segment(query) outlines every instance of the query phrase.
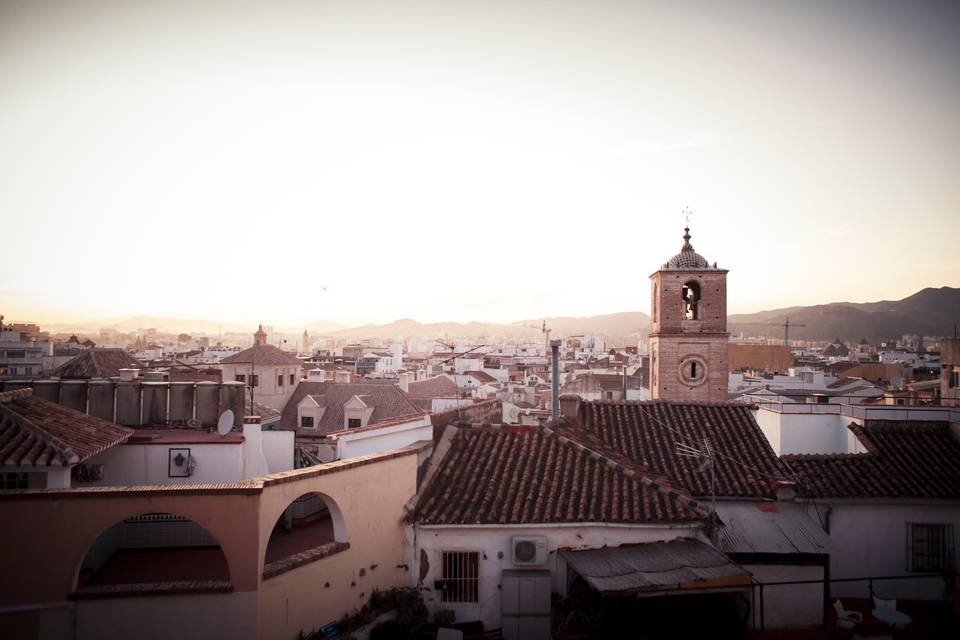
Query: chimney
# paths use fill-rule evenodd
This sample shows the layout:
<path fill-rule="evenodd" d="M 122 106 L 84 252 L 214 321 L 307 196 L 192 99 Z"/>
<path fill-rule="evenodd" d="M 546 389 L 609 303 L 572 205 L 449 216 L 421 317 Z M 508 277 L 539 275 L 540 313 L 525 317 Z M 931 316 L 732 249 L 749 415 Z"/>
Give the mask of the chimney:
<path fill-rule="evenodd" d="M 414 374 L 409 372 L 404 372 L 399 375 L 399 386 L 401 390 L 405 393 L 409 391 L 409 384 Z"/>
<path fill-rule="evenodd" d="M 563 417 L 575 422 L 578 420 L 581 403 L 581 399 L 578 395 L 566 394 L 560 398 L 560 412 Z"/>
<path fill-rule="evenodd" d="M 349 371 L 337 370 L 334 374 L 334 382 L 337 383 L 349 384 L 351 382 L 352 376 Z"/>
<path fill-rule="evenodd" d="M 132 382 L 138 379 L 140 373 L 139 369 L 131 368 L 124 368 L 119 370 L 119 377 L 121 381 L 126 382 Z"/>
<path fill-rule="evenodd" d="M 244 416 L 243 421 L 243 479 L 258 477 L 270 474 L 263 451 L 262 444 L 261 416 Z"/>

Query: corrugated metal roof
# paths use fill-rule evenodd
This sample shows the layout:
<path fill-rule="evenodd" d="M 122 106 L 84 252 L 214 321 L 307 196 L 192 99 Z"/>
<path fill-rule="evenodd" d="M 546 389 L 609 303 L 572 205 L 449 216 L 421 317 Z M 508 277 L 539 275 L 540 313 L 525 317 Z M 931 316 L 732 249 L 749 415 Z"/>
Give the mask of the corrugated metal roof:
<path fill-rule="evenodd" d="M 561 552 L 569 567 L 586 580 L 592 587 L 601 592 L 650 592 L 685 589 L 695 590 L 720 580 L 724 585 L 751 584 L 751 574 L 737 565 L 717 549 L 696 539 L 683 539 L 669 542 L 659 542 L 620 547 Z"/>
<path fill-rule="evenodd" d="M 824 554 L 829 552 L 831 544 L 829 537 L 819 524 L 799 504 L 785 503 L 734 501 L 717 503 L 716 510 L 724 526 L 719 529 L 718 540 L 720 549 L 727 553 L 758 553 L 791 554 L 797 553 Z"/>

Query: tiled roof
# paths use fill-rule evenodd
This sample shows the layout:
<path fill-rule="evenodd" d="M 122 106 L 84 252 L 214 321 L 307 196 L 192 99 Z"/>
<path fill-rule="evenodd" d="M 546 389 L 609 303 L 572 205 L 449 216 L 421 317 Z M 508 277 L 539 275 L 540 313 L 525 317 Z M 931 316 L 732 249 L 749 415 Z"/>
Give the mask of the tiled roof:
<path fill-rule="evenodd" d="M 79 463 L 104 450 L 125 441 L 133 434 L 133 430 L 33 396 L 31 388 L 0 393 L 0 467 L 39 466 L 65 466 Z"/>
<path fill-rule="evenodd" d="M 141 368 L 142 366 L 133 356 L 124 349 L 116 348 L 92 348 L 86 350 L 53 371 L 52 375 L 64 378 L 75 379 L 106 378 L 119 376 L 119 370 L 126 368 Z"/>
<path fill-rule="evenodd" d="M 396 385 L 379 382 L 364 382 L 344 383 L 303 381 L 299 385 L 283 409 L 280 425 L 284 427 L 296 428 L 304 435 L 321 435 L 328 432 L 341 431 L 344 427 L 344 418 L 343 405 L 355 396 L 359 396 L 363 403 L 374 410 L 368 422 L 369 425 L 385 420 L 422 413 Z M 321 407 L 327 407 L 316 429 L 300 429 L 297 417 L 297 407 L 301 400 L 309 394 Z"/>
<path fill-rule="evenodd" d="M 410 508 L 412 520 L 425 524 L 508 524 L 574 522 L 669 523 L 698 521 L 703 516 L 696 509 L 701 507 L 687 496 L 594 452 L 550 429 L 468 428 L 448 428 L 444 435 L 448 448 L 442 442 L 433 455 L 440 456 Z"/>
<path fill-rule="evenodd" d="M 960 445 L 946 422 L 892 421 L 868 420 L 864 427 L 853 423 L 848 427 L 867 449 L 868 453 L 856 454 L 805 455 L 798 454 L 785 455 L 784 459 L 798 475 L 805 490 L 818 497 L 881 498 L 885 497 L 910 498 L 959 499 L 960 495 Z"/>
<path fill-rule="evenodd" d="M 496 381 L 498 380 L 491 375 L 483 371 L 468 371 L 467 375 L 474 378 L 480 382 L 485 384 L 498 382 Z"/>
<path fill-rule="evenodd" d="M 240 352 L 232 355 L 220 361 L 221 364 L 244 364 L 265 365 L 293 365 L 300 366 L 301 362 L 294 354 L 284 351 L 272 345 L 264 344 L 259 344 Z"/>
<path fill-rule="evenodd" d="M 593 437 L 609 450 L 617 452 L 635 464 L 643 465 L 652 472 L 669 478 L 687 489 L 695 496 L 711 496 L 711 475 L 709 470 L 700 470 L 703 460 L 678 455 L 677 442 L 700 447 L 706 437 L 715 453 L 715 495 L 723 497 L 775 497 L 770 481 L 777 479 L 791 480 L 792 476 L 775 454 L 753 417 L 751 405 L 738 403 L 683 403 L 667 401 L 645 401 L 597 402 L 582 402 L 578 419 L 569 429 L 576 433 L 583 431 L 586 437 Z"/>
<path fill-rule="evenodd" d="M 456 398 L 458 394 L 458 388 L 455 382 L 445 375 L 440 375 L 427 379 L 409 383 L 407 393 L 412 398 Z"/>

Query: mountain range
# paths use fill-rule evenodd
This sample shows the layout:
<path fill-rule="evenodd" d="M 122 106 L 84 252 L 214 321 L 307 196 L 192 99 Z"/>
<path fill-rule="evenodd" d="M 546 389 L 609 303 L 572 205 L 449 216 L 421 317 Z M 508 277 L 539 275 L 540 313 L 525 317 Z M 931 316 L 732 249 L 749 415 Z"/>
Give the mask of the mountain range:
<path fill-rule="evenodd" d="M 810 306 L 799 306 L 763 311 L 755 313 L 730 315 L 728 319 L 729 330 L 733 335 L 762 336 L 783 339 L 783 325 L 789 317 L 791 340 L 830 340 L 837 338 L 849 342 L 865 338 L 871 342 L 912 334 L 952 336 L 960 319 L 960 288 L 945 287 L 927 288 L 900 300 L 863 303 L 840 302 Z"/>
<path fill-rule="evenodd" d="M 462 323 L 451 322 L 435 323 L 420 323 L 411 319 L 403 319 L 390 323 L 378 325 L 367 325 L 325 333 L 326 335 L 351 339 L 370 338 L 390 338 L 400 336 L 426 338 L 448 338 L 453 339 L 489 335 L 524 337 L 534 340 L 543 339 L 542 328 L 544 324 L 555 335 L 592 334 L 623 336 L 634 334 L 644 334 L 649 330 L 650 320 L 647 314 L 640 312 L 622 312 L 612 314 L 584 317 L 560 317 L 532 319 L 503 324 L 474 322 Z"/>
<path fill-rule="evenodd" d="M 960 320 L 960 287 L 926 288 L 903 299 L 863 303 L 841 302 L 809 306 L 796 306 L 728 316 L 730 333 L 783 339 L 783 324 L 790 318 L 790 339 L 809 340 L 831 340 L 838 337 L 849 342 L 865 338 L 873 342 L 906 334 L 953 335 Z M 332 321 L 318 321 L 307 324 L 305 328 L 313 335 L 319 334 L 348 339 L 413 337 L 454 339 L 481 336 L 502 336 L 523 337 L 536 341 L 543 339 L 542 327 L 545 323 L 555 337 L 582 334 L 597 334 L 612 338 L 620 338 L 632 343 L 634 336 L 644 336 L 649 331 L 650 319 L 646 313 L 633 311 L 585 317 L 558 317 L 529 319 L 509 323 L 455 322 L 421 323 L 411 319 L 403 319 L 385 324 L 372 324 L 347 328 Z M 220 332 L 250 333 L 253 326 L 207 320 L 136 316 L 100 324 L 88 323 L 81 325 L 44 325 L 45 330 L 93 333 L 100 327 L 129 331 L 151 327 L 167 332 L 182 332 L 215 335 Z M 303 327 L 285 332 L 299 334 Z"/>

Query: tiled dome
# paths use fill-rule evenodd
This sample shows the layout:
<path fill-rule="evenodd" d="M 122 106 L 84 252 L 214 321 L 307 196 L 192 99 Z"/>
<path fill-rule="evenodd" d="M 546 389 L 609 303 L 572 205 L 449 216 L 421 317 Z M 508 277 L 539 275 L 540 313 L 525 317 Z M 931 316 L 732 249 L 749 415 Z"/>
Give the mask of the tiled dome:
<path fill-rule="evenodd" d="M 711 267 L 707 260 L 702 256 L 695 252 L 689 241 L 691 237 L 689 233 L 689 227 L 685 228 L 684 243 L 680 252 L 668 260 L 663 266 L 664 269 L 693 270 L 706 269 L 710 269 Z"/>

